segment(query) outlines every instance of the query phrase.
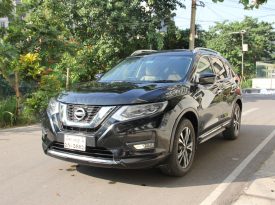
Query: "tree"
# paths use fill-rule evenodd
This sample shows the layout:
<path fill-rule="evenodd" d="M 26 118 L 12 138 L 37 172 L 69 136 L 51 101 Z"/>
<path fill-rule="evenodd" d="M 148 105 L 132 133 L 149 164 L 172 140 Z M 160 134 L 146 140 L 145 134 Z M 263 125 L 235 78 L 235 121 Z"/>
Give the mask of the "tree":
<path fill-rule="evenodd" d="M 36 112 L 44 109 L 47 103 L 49 97 L 53 96 L 65 83 L 66 72 L 70 69 L 70 80 L 74 82 L 92 80 L 96 73 L 105 71 L 127 56 L 135 50 L 148 48 L 159 49 L 163 48 L 164 36 L 158 32 L 162 21 L 166 23 L 170 22 L 174 11 L 178 5 L 183 6 L 179 0 L 161 0 L 127 1 L 113 0 L 109 1 L 95 0 L 70 0 L 66 1 L 46 0 L 42 1 L 38 0 L 28 0 L 23 2 L 20 6 L 16 7 L 16 13 L 11 16 L 12 20 L 9 26 L 1 37 L 3 42 L 0 64 L 0 71 L 8 82 L 14 87 L 19 105 L 21 93 L 19 88 L 20 82 L 36 82 L 37 88 L 25 101 L 25 105 L 27 105 Z M 6 55 L 7 48 L 14 52 L 12 55 Z M 46 85 L 49 80 L 54 81 L 50 88 Z M 47 72 L 47 76 L 43 75 Z"/>
<path fill-rule="evenodd" d="M 14 90 L 16 97 L 16 105 L 15 116 L 18 117 L 20 109 L 19 108 L 21 104 L 21 97 L 20 84 L 21 80 L 25 78 L 29 75 L 34 76 L 34 72 L 36 74 L 42 70 L 37 63 L 37 60 L 28 61 L 28 57 L 33 55 L 32 54 L 24 56 L 28 53 L 28 33 L 26 27 L 26 21 L 21 18 L 25 13 L 27 7 L 23 4 L 17 6 L 16 12 L 14 12 L 12 16 L 10 16 L 11 21 L 8 28 L 2 33 L 0 40 L 0 73 L 9 84 Z M 38 69 L 39 71 L 34 70 Z"/>
<path fill-rule="evenodd" d="M 99 72 L 103 72 L 116 64 L 135 50 L 140 49 L 149 49 L 147 48 L 159 49 L 163 48 L 164 36 L 156 31 L 160 28 L 161 20 L 166 23 L 170 22 L 173 15 L 172 11 L 176 9 L 177 5 L 184 6 L 177 0 L 166 0 L 126 1 L 115 0 L 109 1 L 94 0 L 78 1 L 72 0 L 64 1 L 46 0 L 42 2 L 33 0 L 30 7 L 32 11 L 27 19 L 29 28 L 32 25 L 30 37 L 33 42 L 50 42 L 44 39 L 49 37 L 52 41 L 56 41 L 49 47 L 41 45 L 33 44 L 40 49 L 39 52 L 42 53 L 42 60 L 44 63 L 44 56 L 43 48 L 48 52 L 47 56 L 52 55 L 56 60 L 52 61 L 56 68 L 63 72 L 68 69 L 65 68 L 71 65 L 68 60 L 63 54 L 65 53 L 75 60 L 75 69 L 71 69 L 74 79 L 83 81 L 93 79 L 95 74 Z M 73 49 L 69 50 L 67 45 L 74 41 Z M 53 31 L 52 35 L 48 37 L 49 31 Z M 63 43 L 63 45 L 58 45 L 58 43 Z M 60 62 L 61 58 L 63 62 Z"/>
<path fill-rule="evenodd" d="M 174 21 L 171 21 L 168 25 L 167 33 L 164 36 L 164 49 L 188 49 L 189 45 L 189 37 L 190 29 L 186 29 L 182 30 L 176 27 Z M 200 25 L 196 25 L 196 34 L 197 38 L 195 42 L 195 47 L 205 47 L 206 45 L 205 41 L 204 40 L 205 31 L 203 30 L 202 30 Z"/>
<path fill-rule="evenodd" d="M 275 41 L 275 33 L 272 24 L 265 22 L 260 22 L 256 19 L 248 17 L 246 17 L 243 21 L 239 22 L 235 22 L 227 23 L 229 22 L 218 23 L 208 31 L 206 38 L 207 47 L 218 51 L 228 59 L 231 64 L 235 67 L 235 72 L 240 72 L 241 64 L 241 56 L 242 52 L 241 47 L 241 36 L 238 34 L 234 34 L 234 32 L 239 32 L 242 30 L 246 30 L 246 33 L 244 37 L 244 43 L 248 43 L 249 49 L 245 54 L 244 75 L 249 78 L 255 74 L 256 61 L 258 61 L 264 58 L 271 58 L 272 53 L 274 52 L 275 46 L 273 42 Z"/>
<path fill-rule="evenodd" d="M 13 8 L 13 1 L 11 0 L 0 0 L 0 17 L 10 16 L 12 14 Z"/>

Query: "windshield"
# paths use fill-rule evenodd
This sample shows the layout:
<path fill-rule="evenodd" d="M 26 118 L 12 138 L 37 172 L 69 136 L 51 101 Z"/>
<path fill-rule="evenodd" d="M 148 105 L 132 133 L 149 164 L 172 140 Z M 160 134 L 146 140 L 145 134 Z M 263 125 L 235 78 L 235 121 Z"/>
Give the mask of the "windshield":
<path fill-rule="evenodd" d="M 100 82 L 125 81 L 130 82 L 171 82 L 178 81 L 182 80 L 185 76 L 190 66 L 192 59 L 191 57 L 181 56 L 147 56 L 145 57 L 132 57 L 125 60 L 109 71 L 100 79 Z"/>

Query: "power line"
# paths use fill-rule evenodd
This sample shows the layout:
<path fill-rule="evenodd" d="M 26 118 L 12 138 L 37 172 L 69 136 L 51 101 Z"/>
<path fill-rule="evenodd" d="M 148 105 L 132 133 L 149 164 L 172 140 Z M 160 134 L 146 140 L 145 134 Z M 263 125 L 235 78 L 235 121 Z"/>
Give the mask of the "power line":
<path fill-rule="evenodd" d="M 199 22 L 212 23 L 210 22 L 214 23 L 219 21 L 218 20 L 196 20 Z M 174 17 L 180 19 L 190 20 L 190 18 L 178 16 Z"/>
<path fill-rule="evenodd" d="M 206 8 L 212 12 L 212 13 L 218 17 L 222 18 L 223 20 L 224 18 L 224 17 L 214 10 L 208 6 L 204 7 Z"/>
<path fill-rule="evenodd" d="M 231 4 L 227 4 L 223 2 L 222 3 L 206 2 L 205 3 L 205 4 L 209 4 L 217 6 L 225 7 L 227 8 L 229 7 L 234 9 L 245 10 L 245 9 L 243 8 L 245 7 L 239 7 Z M 265 11 L 263 10 L 270 11 L 275 11 L 275 9 L 261 6 L 257 9 L 254 10 L 259 11 Z M 239 2 L 235 2 L 233 3 L 237 3 Z M 250 11 L 248 10 L 246 10 L 246 11 Z M 231 2 L 233 2 L 232 0 Z"/>

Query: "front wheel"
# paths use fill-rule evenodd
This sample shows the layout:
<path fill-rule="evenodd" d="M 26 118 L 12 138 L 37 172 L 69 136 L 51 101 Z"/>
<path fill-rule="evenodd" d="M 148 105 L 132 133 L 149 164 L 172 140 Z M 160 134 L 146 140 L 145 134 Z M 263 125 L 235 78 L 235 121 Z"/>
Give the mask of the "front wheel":
<path fill-rule="evenodd" d="M 224 138 L 227 139 L 231 140 L 235 139 L 239 136 L 241 123 L 241 110 L 239 105 L 237 104 L 236 103 L 233 109 L 233 112 L 231 121 L 230 125 L 223 133 Z"/>
<path fill-rule="evenodd" d="M 172 152 L 168 160 L 167 164 L 161 167 L 161 171 L 166 174 L 172 176 L 182 176 L 186 174 L 189 170 L 194 160 L 196 140 L 195 136 L 195 132 L 192 123 L 187 119 L 183 119 L 178 126 L 177 130 L 174 137 L 173 148 Z"/>

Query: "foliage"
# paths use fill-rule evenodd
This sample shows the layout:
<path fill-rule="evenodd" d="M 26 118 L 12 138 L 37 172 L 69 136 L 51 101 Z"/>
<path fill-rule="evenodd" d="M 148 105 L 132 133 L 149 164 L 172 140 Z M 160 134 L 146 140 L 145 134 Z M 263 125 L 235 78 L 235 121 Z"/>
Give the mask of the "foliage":
<path fill-rule="evenodd" d="M 5 97 L 9 96 L 14 95 L 13 89 L 10 86 L 3 77 L 2 78 L 0 74 L 0 100 Z"/>
<path fill-rule="evenodd" d="M 15 113 L 16 107 L 16 101 L 15 97 L 9 97 L 5 99 L 0 101 L 0 128 L 3 127 L 9 127 L 17 125 L 22 125 L 31 124 L 35 122 L 36 122 L 36 120 L 33 114 L 34 113 L 28 113 L 26 109 L 22 110 L 21 115 L 17 117 L 14 113 Z"/>
<path fill-rule="evenodd" d="M 39 88 L 36 92 L 34 92 L 26 99 L 25 106 L 26 113 L 30 114 L 28 115 L 33 115 L 38 116 L 42 113 L 44 112 L 51 97 L 55 97 L 60 91 L 62 89 L 62 85 L 60 80 L 59 80 L 57 76 L 53 75 L 42 76 L 41 82 Z"/>
<path fill-rule="evenodd" d="M 188 49 L 189 47 L 189 37 L 190 29 L 181 30 L 175 26 L 175 22 L 171 21 L 168 25 L 167 33 L 164 36 L 164 49 L 184 49 L 182 48 Z M 206 46 L 205 39 L 204 37 L 206 32 L 203 30 L 202 30 L 200 25 L 196 25 L 196 29 L 197 37 L 198 37 L 195 42 L 195 47 L 204 47 Z"/>
<path fill-rule="evenodd" d="M 267 0 L 253 0 L 255 1 L 247 0 L 239 0 L 239 3 L 242 3 L 246 9 L 253 9 L 255 6 L 255 8 L 259 8 L 259 6 L 267 2 Z M 222 2 L 225 0 L 211 0 L 214 2 Z"/>
<path fill-rule="evenodd" d="M 0 17 L 9 16 L 10 16 L 13 10 L 13 1 L 11 0 L 0 0 Z"/>
<path fill-rule="evenodd" d="M 20 55 L 19 60 L 19 62 L 17 68 L 18 71 L 21 71 L 21 77 L 27 80 L 33 79 L 36 80 L 40 77 L 42 72 L 44 69 L 42 66 L 41 68 L 39 54 L 37 53 L 28 53 L 24 55 Z"/>
<path fill-rule="evenodd" d="M 244 89 L 245 88 L 252 88 L 252 79 L 248 79 L 246 80 L 241 83 L 241 87 Z"/>
<path fill-rule="evenodd" d="M 88 80 L 93 79 L 94 74 L 101 70 L 102 71 L 108 69 L 135 50 L 150 47 L 160 49 L 163 47 L 163 36 L 156 32 L 160 28 L 161 20 L 169 21 L 173 15 L 172 11 L 175 10 L 177 5 L 184 6 L 177 0 L 160 0 L 156 1 L 152 0 L 140 2 L 141 1 L 121 1 L 117 0 L 109 1 L 94 0 L 80 1 L 68 0 L 70 1 L 63 1 L 47 0 L 34 8 L 32 13 L 28 18 L 31 23 L 30 26 L 39 30 L 43 29 L 48 31 L 54 28 L 59 34 L 58 38 L 54 38 L 66 43 L 59 47 L 56 42 L 53 47 L 58 49 L 65 48 L 64 50 L 76 60 L 76 64 L 77 69 L 72 69 L 72 75 L 78 75 L 78 80 Z M 71 64 L 65 65 L 66 60 L 60 51 L 58 55 L 52 55 L 61 57 L 56 61 L 60 65 L 60 59 L 62 58 L 65 62 L 61 62 L 62 71 Z M 30 39 L 41 39 L 39 32 L 33 32 Z M 43 50 L 43 45 L 39 45 L 40 52 Z M 74 70 L 80 71 L 80 74 L 74 73 Z M 43 39 L 44 37 L 47 32 L 43 32 Z M 70 50 L 66 48 L 71 44 Z M 53 36 L 48 36 L 52 39 Z"/>
<path fill-rule="evenodd" d="M 15 117 L 13 113 L 15 112 L 16 102 L 15 104 L 15 99 L 16 98 L 13 97 L 0 101 L 0 127 L 13 126 L 15 122 Z"/>
<path fill-rule="evenodd" d="M 10 77 L 11 74 L 13 74 L 13 70 L 12 67 L 13 61 L 17 59 L 19 55 L 17 50 L 11 43 L 7 42 L 2 39 L 0 39 L 0 73 L 4 79 L 6 79 L 9 84 L 10 82 L 11 87 L 13 87 L 12 79 Z"/>
<path fill-rule="evenodd" d="M 241 65 L 241 57 L 242 53 L 241 46 L 241 35 L 235 32 L 239 32 L 242 30 L 246 30 L 246 34 L 244 36 L 244 43 L 248 44 L 249 48 L 248 52 L 245 52 L 244 59 L 244 73 L 245 77 L 250 78 L 255 74 L 256 62 L 264 58 L 270 58 L 273 51 L 274 51 L 275 47 L 274 43 L 272 43 L 275 39 L 275 33 L 273 29 L 272 24 L 264 22 L 260 22 L 256 19 L 246 17 L 243 21 L 239 22 L 230 22 L 218 23 L 210 29 L 206 36 L 207 47 L 211 48 L 218 51 L 228 59 L 231 64 L 235 67 L 236 72 L 240 73 Z"/>

